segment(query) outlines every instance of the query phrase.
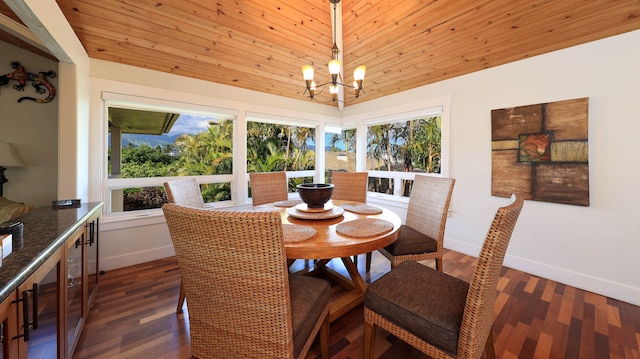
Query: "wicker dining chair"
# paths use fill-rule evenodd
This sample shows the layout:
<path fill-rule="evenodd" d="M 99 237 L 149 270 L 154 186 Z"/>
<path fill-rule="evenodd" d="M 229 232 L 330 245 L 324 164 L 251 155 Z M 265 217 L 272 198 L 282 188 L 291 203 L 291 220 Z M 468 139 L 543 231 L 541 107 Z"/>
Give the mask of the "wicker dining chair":
<path fill-rule="evenodd" d="M 523 198 L 514 196 L 512 204 L 498 209 L 484 241 L 470 284 L 466 282 L 413 261 L 408 261 L 393 269 L 369 286 L 365 295 L 364 314 L 365 325 L 364 340 L 364 359 L 371 359 L 374 348 L 376 327 L 380 327 L 424 353 L 434 358 L 476 359 L 481 357 L 484 349 L 488 358 L 495 358 L 492 329 L 494 318 L 494 306 L 498 283 L 506 250 L 523 205 Z"/>
<path fill-rule="evenodd" d="M 388 246 L 377 250 L 389 260 L 392 268 L 407 260 L 418 261 L 435 259 L 436 269 L 442 271 L 442 259 L 444 236 L 449 207 L 455 181 L 453 178 L 436 177 L 420 175 L 416 175 L 413 184 L 407 210 L 405 224 L 401 226 L 398 239 Z M 366 272 L 370 270 L 371 257 L 368 253 L 366 260 Z"/>
<path fill-rule="evenodd" d="M 194 177 L 168 181 L 164 183 L 165 192 L 170 203 L 199 208 L 204 208 L 205 205 L 202 196 L 201 190 L 197 181 Z M 181 282 L 179 296 L 177 306 L 177 312 L 181 312 L 185 301 L 185 291 Z"/>
<path fill-rule="evenodd" d="M 182 275 L 189 306 L 188 310 L 192 356 L 198 358 L 304 358 L 318 333 L 322 358 L 328 358 L 329 322 L 328 318 L 330 285 L 322 279 L 288 273 L 281 217 L 279 213 L 270 211 L 249 211 L 241 212 L 208 210 L 169 204 L 162 206 L 165 215 Z"/>
<path fill-rule="evenodd" d="M 335 185 L 332 195 L 330 199 L 352 201 L 362 203 L 366 203 L 367 197 L 367 190 L 368 172 L 340 172 L 336 171 L 331 173 L 331 183 Z"/>
<path fill-rule="evenodd" d="M 262 173 L 249 173 L 250 181 L 252 202 L 253 206 L 288 200 L 288 186 L 285 172 L 266 172 Z"/>
<path fill-rule="evenodd" d="M 336 171 L 331 173 L 331 183 L 335 186 L 332 194 L 331 199 L 336 200 L 341 200 L 352 201 L 362 203 L 366 203 L 367 192 L 368 172 L 340 172 Z M 358 255 L 353 256 L 353 261 L 356 266 L 358 265 Z M 369 251 L 366 256 L 372 256 Z"/>

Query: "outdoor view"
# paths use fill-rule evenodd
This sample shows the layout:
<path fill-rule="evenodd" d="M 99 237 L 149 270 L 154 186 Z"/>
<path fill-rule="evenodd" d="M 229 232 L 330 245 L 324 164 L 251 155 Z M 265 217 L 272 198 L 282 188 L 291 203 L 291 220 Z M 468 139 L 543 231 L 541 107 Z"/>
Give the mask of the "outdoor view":
<path fill-rule="evenodd" d="M 440 173 L 441 147 L 441 115 L 429 117 L 376 125 L 367 127 L 366 168 L 369 171 Z M 377 177 L 369 175 L 369 191 L 373 192 L 390 194 L 394 193 L 394 181 L 390 178 Z M 402 179 L 400 192 L 402 196 L 408 197 L 411 191 L 412 180 Z"/>
<path fill-rule="evenodd" d="M 108 149 L 110 178 L 135 178 L 214 175 L 231 175 L 233 166 L 233 119 L 180 114 L 168 133 L 161 135 L 122 133 L 120 166 L 111 163 L 113 148 Z M 440 116 L 371 126 L 367 128 L 366 170 L 440 173 Z M 316 134 L 314 128 L 255 122 L 247 122 L 247 172 L 298 171 L 316 169 Z M 325 159 L 325 182 L 330 182 L 330 174 L 334 171 L 356 171 L 356 129 L 348 129 L 338 133 L 326 134 Z M 127 211 L 158 208 L 167 201 L 163 187 L 123 188 L 122 193 L 122 210 Z M 230 182 L 200 184 L 205 202 L 227 201 L 232 198 Z M 388 178 L 370 177 L 368 190 L 381 193 L 393 193 L 393 182 Z M 299 177 L 289 179 L 289 190 L 294 192 L 296 184 L 313 181 L 313 177 Z M 411 181 L 402 181 L 402 193 L 407 196 L 410 192 Z"/>

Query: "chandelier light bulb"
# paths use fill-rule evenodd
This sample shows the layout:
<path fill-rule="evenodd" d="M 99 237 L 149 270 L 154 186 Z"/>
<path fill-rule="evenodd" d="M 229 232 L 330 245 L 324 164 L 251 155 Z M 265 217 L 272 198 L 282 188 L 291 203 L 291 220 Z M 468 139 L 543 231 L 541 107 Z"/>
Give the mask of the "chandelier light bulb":
<path fill-rule="evenodd" d="M 304 66 L 302 66 L 302 71 L 304 79 L 305 80 L 313 80 L 314 76 L 314 70 L 312 66 L 306 65 Z"/>
<path fill-rule="evenodd" d="M 330 75 L 338 75 L 340 72 L 341 68 L 341 64 L 339 60 L 332 60 L 328 62 L 329 71 Z"/>
<path fill-rule="evenodd" d="M 366 66 L 362 65 L 360 66 L 358 66 L 354 71 L 354 79 L 355 81 L 364 80 L 366 70 Z"/>

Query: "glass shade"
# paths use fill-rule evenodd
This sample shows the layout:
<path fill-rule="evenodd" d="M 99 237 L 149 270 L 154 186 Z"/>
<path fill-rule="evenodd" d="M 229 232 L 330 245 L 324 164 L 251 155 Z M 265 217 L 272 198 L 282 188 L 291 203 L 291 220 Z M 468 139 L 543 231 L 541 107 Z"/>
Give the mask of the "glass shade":
<path fill-rule="evenodd" d="M 313 80 L 314 76 L 314 68 L 308 65 L 304 65 L 306 66 L 302 66 L 302 71 L 304 79 L 305 80 Z"/>
<path fill-rule="evenodd" d="M 340 72 L 341 68 L 341 64 L 339 60 L 332 60 L 328 62 L 329 72 L 332 75 L 338 75 Z"/>
<path fill-rule="evenodd" d="M 354 79 L 355 81 L 362 80 L 364 79 L 366 70 L 366 66 L 362 65 L 360 66 L 358 66 L 354 71 Z"/>

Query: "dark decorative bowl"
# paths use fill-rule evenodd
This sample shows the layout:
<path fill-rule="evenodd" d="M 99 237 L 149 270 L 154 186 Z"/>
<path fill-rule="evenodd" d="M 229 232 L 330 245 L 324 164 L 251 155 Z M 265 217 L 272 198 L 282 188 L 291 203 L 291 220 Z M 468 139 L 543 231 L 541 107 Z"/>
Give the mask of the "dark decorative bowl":
<path fill-rule="evenodd" d="M 304 203 L 306 203 L 309 208 L 323 208 L 325 204 L 331 197 L 334 188 L 334 184 L 310 183 L 306 183 L 297 185 L 298 192 L 300 197 Z"/>

